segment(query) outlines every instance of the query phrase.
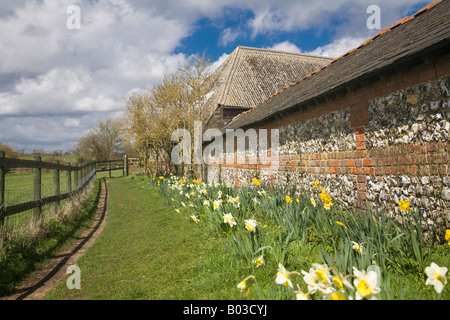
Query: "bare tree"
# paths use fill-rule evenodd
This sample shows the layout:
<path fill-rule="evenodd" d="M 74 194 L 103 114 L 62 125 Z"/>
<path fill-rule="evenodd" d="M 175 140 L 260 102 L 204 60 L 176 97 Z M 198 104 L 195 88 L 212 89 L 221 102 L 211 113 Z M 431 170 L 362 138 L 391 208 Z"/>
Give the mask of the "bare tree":
<path fill-rule="evenodd" d="M 157 166 L 159 161 L 167 159 L 175 143 L 171 139 L 172 132 L 179 128 L 187 129 L 193 137 L 194 121 L 206 121 L 213 110 L 208 108 L 206 102 L 209 93 L 215 84 L 214 77 L 208 72 L 210 64 L 208 59 L 204 55 L 200 57 L 193 57 L 173 75 L 165 76 L 159 84 L 147 92 L 134 94 L 128 97 L 126 109 L 122 122 L 125 135 L 128 141 L 132 143 L 141 155 L 141 157 L 145 155 L 144 165 L 146 165 L 149 173 L 154 175 L 159 173 Z M 147 158 L 151 156 L 157 168 L 151 168 Z"/>
<path fill-rule="evenodd" d="M 76 154 L 85 159 L 94 159 L 98 161 L 113 159 L 122 154 L 123 140 L 121 133 L 119 121 L 108 117 L 106 119 L 97 121 L 96 126 L 92 127 L 87 135 L 78 139 L 76 147 Z"/>

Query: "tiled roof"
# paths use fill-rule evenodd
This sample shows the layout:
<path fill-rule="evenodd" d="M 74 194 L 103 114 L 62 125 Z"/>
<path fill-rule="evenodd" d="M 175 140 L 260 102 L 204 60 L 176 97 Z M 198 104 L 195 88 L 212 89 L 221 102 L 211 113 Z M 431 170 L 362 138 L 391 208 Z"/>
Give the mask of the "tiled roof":
<path fill-rule="evenodd" d="M 218 81 L 211 96 L 208 100 L 208 104 L 213 104 L 212 110 L 217 109 L 212 114 L 207 124 L 208 127 L 222 128 L 232 118 L 223 114 L 223 112 L 216 107 L 227 108 L 235 108 L 243 111 L 257 106 L 263 101 L 278 91 L 290 84 L 300 79 L 330 62 L 333 58 L 298 53 L 294 53 L 267 49 L 262 49 L 238 46 L 214 73 L 218 76 Z"/>
<path fill-rule="evenodd" d="M 406 17 L 397 22 L 389 28 L 383 29 L 379 33 L 356 48 L 351 50 L 342 56 L 335 59 L 323 67 L 309 74 L 299 81 L 295 82 L 274 94 L 258 106 L 235 117 L 225 128 L 234 129 L 251 125 L 271 118 L 278 113 L 287 111 L 330 92 L 338 90 L 351 82 L 356 82 L 395 64 L 406 60 L 432 46 L 450 42 L 450 2 L 441 0 L 430 4 L 410 17 Z"/>
<path fill-rule="evenodd" d="M 218 104 L 222 106 L 254 108 L 271 95 L 295 81 L 300 79 L 323 66 L 333 60 L 332 58 L 303 54 L 238 46 L 224 63 L 226 73 Z"/>

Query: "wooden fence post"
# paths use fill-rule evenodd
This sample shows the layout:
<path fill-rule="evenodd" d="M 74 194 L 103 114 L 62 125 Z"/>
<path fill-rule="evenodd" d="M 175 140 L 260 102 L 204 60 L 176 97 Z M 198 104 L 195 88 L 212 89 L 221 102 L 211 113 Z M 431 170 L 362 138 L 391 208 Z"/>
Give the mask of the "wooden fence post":
<path fill-rule="evenodd" d="M 71 171 L 70 169 L 66 171 L 66 192 L 69 193 L 72 191 Z M 71 165 L 70 161 L 69 163 L 67 163 L 68 166 L 72 166 Z"/>
<path fill-rule="evenodd" d="M 109 178 L 111 178 L 111 160 L 109 160 Z"/>
<path fill-rule="evenodd" d="M 53 172 L 53 187 L 54 195 L 59 196 L 60 194 L 60 170 L 58 169 L 54 169 Z M 57 214 L 59 210 L 60 205 L 60 201 L 59 200 L 54 203 L 54 210 L 55 214 Z M 59 160 L 55 160 L 54 163 L 58 165 L 59 165 Z"/>
<path fill-rule="evenodd" d="M 5 180 L 6 168 L 3 168 L 3 166 L 0 166 L 0 227 L 1 235 L 0 242 L 3 238 L 4 234 L 4 219 L 3 215 L 5 212 Z M 0 159 L 6 158 L 5 157 L 5 153 L 4 151 L 0 151 Z"/>
<path fill-rule="evenodd" d="M 81 165 L 79 162 L 77 171 L 78 179 L 78 184 L 77 191 L 79 191 L 81 189 L 82 185 L 82 169 L 81 171 L 82 167 L 81 168 L 82 163 Z M 78 195 L 79 196 L 80 196 L 79 192 Z"/>
<path fill-rule="evenodd" d="M 34 200 L 36 200 L 40 202 L 42 194 L 41 191 L 41 168 L 33 168 L 33 182 L 34 196 Z M 34 224 L 35 228 L 39 223 L 41 219 L 42 210 L 42 206 L 39 202 L 39 204 L 37 207 L 33 209 Z M 34 160 L 40 162 L 42 157 L 38 156 L 34 156 Z"/>
<path fill-rule="evenodd" d="M 127 155 L 124 156 L 123 165 L 123 176 L 128 176 L 128 159 Z"/>

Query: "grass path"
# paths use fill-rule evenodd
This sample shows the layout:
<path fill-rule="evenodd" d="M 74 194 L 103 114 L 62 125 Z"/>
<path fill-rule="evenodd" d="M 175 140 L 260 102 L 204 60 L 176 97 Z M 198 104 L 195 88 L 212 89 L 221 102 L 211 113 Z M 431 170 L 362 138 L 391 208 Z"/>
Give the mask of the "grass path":
<path fill-rule="evenodd" d="M 198 275 L 198 266 L 204 262 L 207 252 L 219 241 L 198 241 L 205 237 L 205 233 L 185 216 L 178 215 L 171 206 L 167 206 L 166 200 L 146 183 L 134 179 L 114 178 L 108 181 L 109 198 L 106 225 L 103 231 L 94 244 L 78 262 L 81 272 L 81 290 L 68 290 L 65 281 L 61 284 L 46 299 L 164 299 L 168 300 L 189 299 L 206 299 L 200 292 L 196 291 L 195 279 Z"/>

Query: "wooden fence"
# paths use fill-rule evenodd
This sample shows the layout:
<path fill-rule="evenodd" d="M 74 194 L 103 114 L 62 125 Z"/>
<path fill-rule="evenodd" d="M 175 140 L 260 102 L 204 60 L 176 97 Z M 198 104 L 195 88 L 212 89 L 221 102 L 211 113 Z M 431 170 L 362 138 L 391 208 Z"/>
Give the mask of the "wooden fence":
<path fill-rule="evenodd" d="M 96 172 L 108 171 L 111 178 L 111 171 L 116 170 L 122 170 L 124 175 L 128 175 L 128 163 L 126 155 L 123 160 L 94 161 L 82 163 L 77 165 L 65 164 L 60 164 L 57 159 L 53 163 L 42 161 L 40 156 L 35 156 L 33 160 L 26 160 L 10 158 L 5 158 L 5 153 L 0 150 L 0 228 L 3 229 L 5 218 L 17 213 L 33 209 L 33 218 L 35 225 L 41 220 L 42 214 L 42 207 L 53 202 L 56 210 L 58 210 L 60 201 L 80 192 L 87 186 L 90 181 L 96 177 Z M 5 177 L 7 170 L 15 168 L 28 168 L 33 170 L 33 199 L 28 201 L 8 205 L 5 200 Z M 41 177 L 42 169 L 53 170 L 53 196 L 42 197 L 42 188 Z M 60 193 L 60 175 L 61 171 L 66 171 L 66 192 Z"/>

